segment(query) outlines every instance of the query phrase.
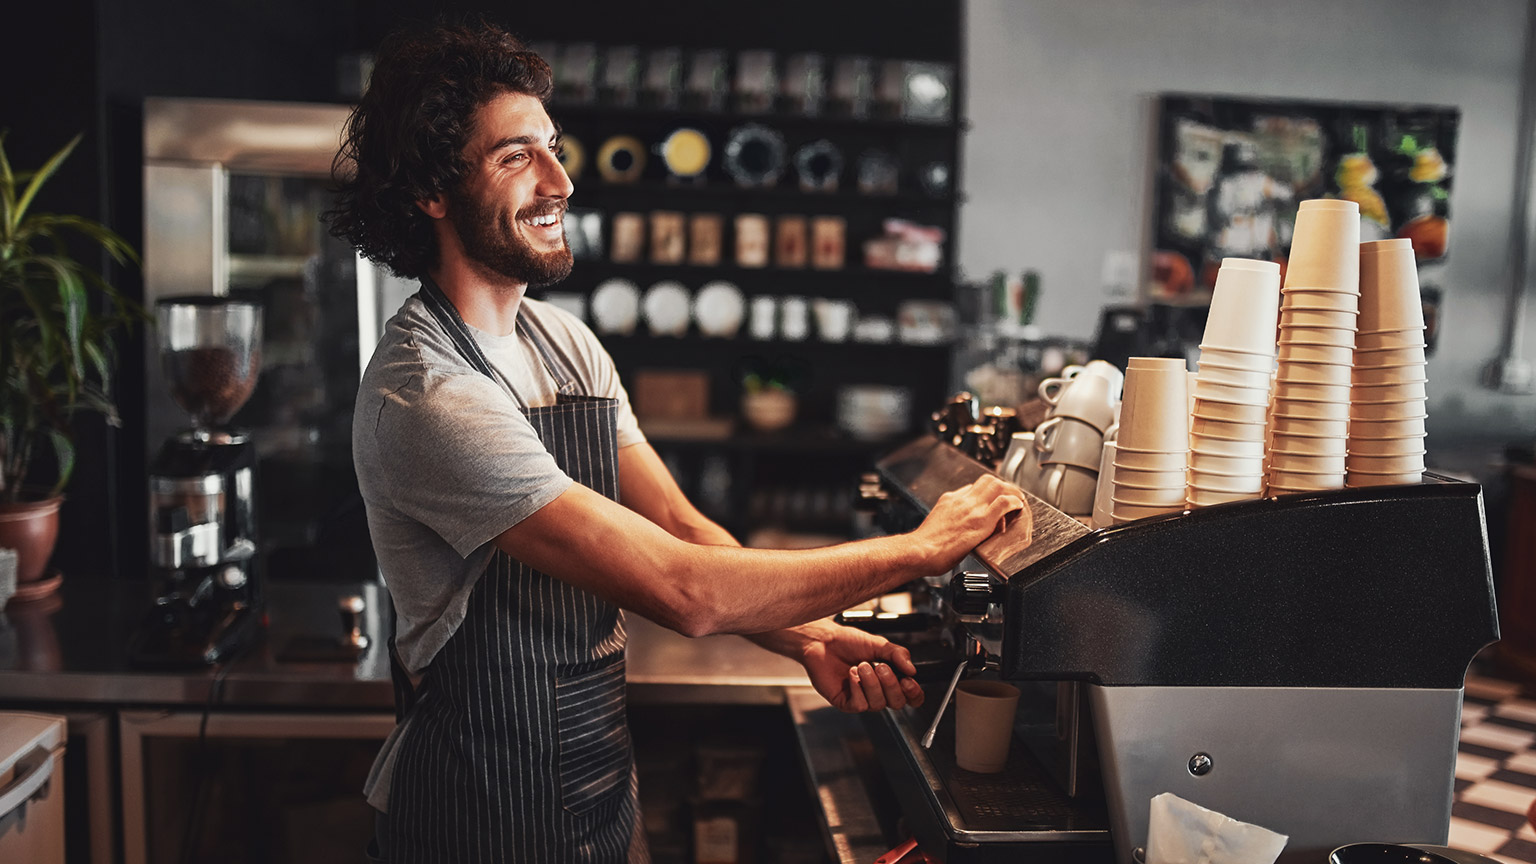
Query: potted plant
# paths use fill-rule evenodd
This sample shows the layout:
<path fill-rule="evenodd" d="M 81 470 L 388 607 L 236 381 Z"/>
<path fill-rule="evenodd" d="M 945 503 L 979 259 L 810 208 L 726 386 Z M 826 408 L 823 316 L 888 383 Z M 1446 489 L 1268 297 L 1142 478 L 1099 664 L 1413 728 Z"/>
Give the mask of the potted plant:
<path fill-rule="evenodd" d="M 78 135 L 35 172 L 13 172 L 0 134 L 0 370 L 0 547 L 18 550 L 17 583 L 40 581 L 58 533 L 58 510 L 75 464 L 72 423 L 79 412 L 98 412 L 113 426 L 120 423 L 110 391 L 115 354 L 112 332 L 144 317 L 139 306 L 126 298 L 98 272 L 75 258 L 65 241 L 78 238 L 110 255 L 118 264 L 138 263 L 131 245 L 103 225 L 77 215 L 37 212 L 32 209 L 38 192 L 81 141 Z M 51 451 L 54 465 L 52 485 L 28 486 L 35 457 Z"/>

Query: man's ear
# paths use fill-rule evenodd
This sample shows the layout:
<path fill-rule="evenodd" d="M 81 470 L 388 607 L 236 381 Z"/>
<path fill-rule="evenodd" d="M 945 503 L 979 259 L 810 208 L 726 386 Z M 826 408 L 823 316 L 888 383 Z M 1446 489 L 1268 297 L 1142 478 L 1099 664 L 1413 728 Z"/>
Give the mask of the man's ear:
<path fill-rule="evenodd" d="M 443 219 L 447 214 L 447 203 L 446 196 L 440 192 L 430 198 L 417 200 L 415 205 L 432 219 Z"/>

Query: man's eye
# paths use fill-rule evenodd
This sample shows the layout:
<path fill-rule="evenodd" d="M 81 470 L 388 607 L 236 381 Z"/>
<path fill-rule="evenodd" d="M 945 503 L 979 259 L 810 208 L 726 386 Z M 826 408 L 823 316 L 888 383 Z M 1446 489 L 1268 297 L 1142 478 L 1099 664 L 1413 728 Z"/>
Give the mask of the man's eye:
<path fill-rule="evenodd" d="M 526 160 L 528 156 L 525 152 L 519 151 L 509 155 L 504 159 L 504 163 L 513 163 Z"/>
<path fill-rule="evenodd" d="M 559 159 L 563 159 L 565 155 L 565 144 L 562 140 L 550 146 L 551 152 Z"/>

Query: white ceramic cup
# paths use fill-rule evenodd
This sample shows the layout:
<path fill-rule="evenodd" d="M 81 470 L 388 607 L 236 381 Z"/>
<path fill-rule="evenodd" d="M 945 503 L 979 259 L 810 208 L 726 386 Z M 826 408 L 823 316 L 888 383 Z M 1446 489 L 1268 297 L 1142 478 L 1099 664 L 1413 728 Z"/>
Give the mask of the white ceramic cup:
<path fill-rule="evenodd" d="M 1104 442 L 1103 434 L 1087 423 L 1067 416 L 1049 417 L 1035 428 L 1034 444 L 1039 462 L 1044 465 L 1058 464 L 1075 465 L 1092 471 L 1096 470 Z"/>
<path fill-rule="evenodd" d="M 836 342 L 846 341 L 852 329 L 855 307 L 851 301 L 839 299 L 819 298 L 812 303 L 819 338 L 825 341 Z"/>
<path fill-rule="evenodd" d="M 764 295 L 753 297 L 750 304 L 748 331 L 752 338 L 759 340 L 772 340 L 778 332 L 778 301 L 776 297 Z"/>
<path fill-rule="evenodd" d="M 956 709 L 956 764 L 962 769 L 979 773 L 995 773 L 1001 771 L 1006 763 L 1010 748 L 1019 693 L 1017 688 L 1004 682 L 985 680 L 960 681 L 954 695 Z"/>
<path fill-rule="evenodd" d="M 782 299 L 780 306 L 780 338 L 791 341 L 802 341 L 808 337 L 810 328 L 809 304 L 805 297 L 787 296 Z"/>
<path fill-rule="evenodd" d="M 1070 379 L 1058 378 L 1047 379 L 1041 382 L 1038 392 L 1042 399 L 1053 406 L 1049 416 L 1071 417 L 1083 421 L 1101 433 L 1114 423 L 1115 401 L 1113 382 L 1102 375 L 1084 372 Z"/>
<path fill-rule="evenodd" d="M 1072 516 L 1089 516 L 1092 512 L 1097 482 L 1096 468 L 1086 468 L 1071 464 L 1049 464 L 1044 466 L 1043 479 L 1039 482 L 1041 499 L 1062 512 Z"/>

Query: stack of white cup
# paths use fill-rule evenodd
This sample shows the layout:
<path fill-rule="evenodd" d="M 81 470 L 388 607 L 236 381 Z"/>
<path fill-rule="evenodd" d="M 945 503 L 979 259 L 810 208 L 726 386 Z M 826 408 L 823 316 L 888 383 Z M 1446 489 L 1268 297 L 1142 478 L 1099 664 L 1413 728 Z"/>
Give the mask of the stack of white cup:
<path fill-rule="evenodd" d="M 1367 242 L 1360 244 L 1361 307 L 1353 376 L 1347 463 L 1347 485 L 1360 486 L 1419 483 L 1424 469 L 1426 401 L 1425 328 L 1414 253 L 1409 239 L 1393 239 Z"/>
<path fill-rule="evenodd" d="M 1164 513 L 1181 511 L 1185 508 L 1189 435 L 1188 387 L 1185 361 L 1178 358 L 1154 358 L 1130 357 L 1125 374 L 1120 424 L 1113 459 L 1114 470 L 1110 513 L 1117 524 Z"/>
<path fill-rule="evenodd" d="M 1219 270 L 1202 341 L 1199 368 L 1194 379 L 1187 503 L 1195 507 L 1260 497 L 1264 489 L 1265 428 L 1275 351 L 1275 331 L 1280 295 L 1279 264 L 1251 259 L 1226 258 Z"/>
<path fill-rule="evenodd" d="M 1350 390 L 1360 298 L 1359 208 L 1354 201 L 1319 199 L 1300 202 L 1280 308 L 1278 350 L 1279 362 L 1269 423 L 1268 488 L 1278 494 L 1343 488 L 1350 414 Z"/>

